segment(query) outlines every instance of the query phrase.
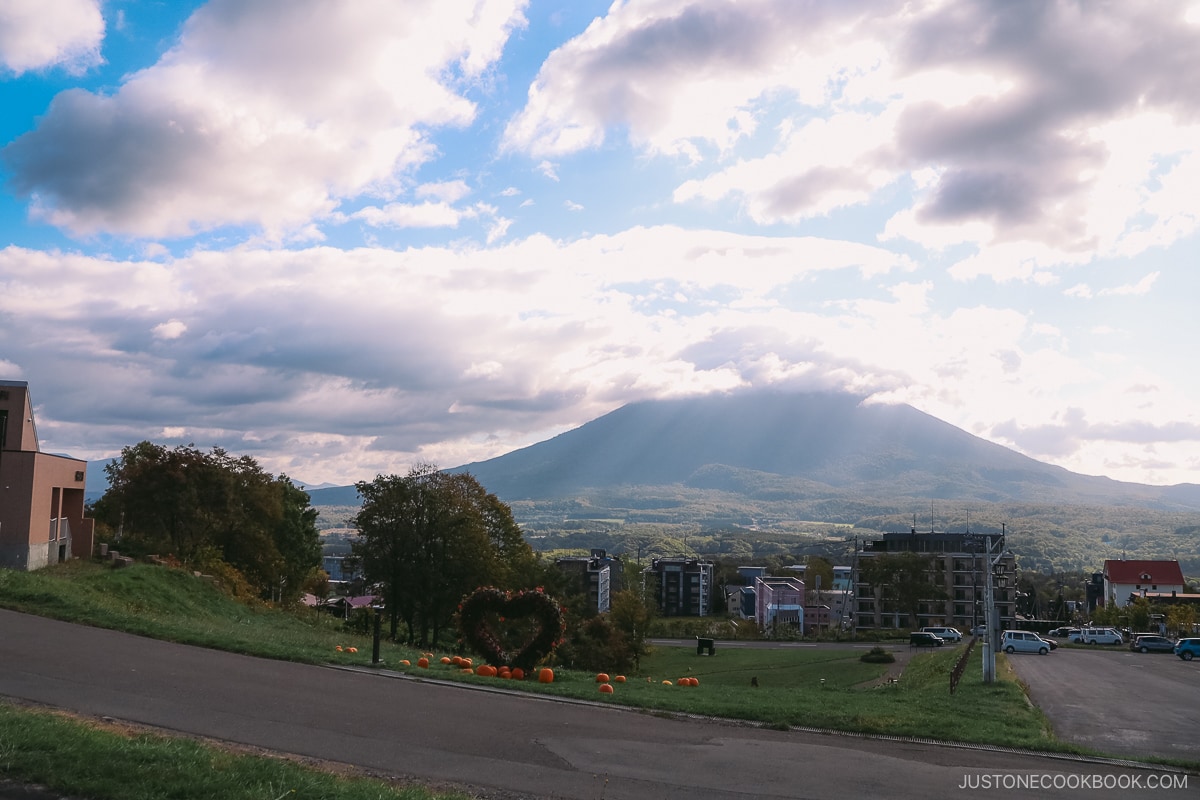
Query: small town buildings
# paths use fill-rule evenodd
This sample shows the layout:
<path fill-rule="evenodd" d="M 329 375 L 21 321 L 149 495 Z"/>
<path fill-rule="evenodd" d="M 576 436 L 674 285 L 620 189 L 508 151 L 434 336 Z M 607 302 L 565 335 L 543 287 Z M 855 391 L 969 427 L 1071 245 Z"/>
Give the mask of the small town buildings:
<path fill-rule="evenodd" d="M 755 578 L 754 585 L 756 600 L 756 609 L 755 618 L 760 629 L 766 632 L 774 632 L 782 628 L 787 628 L 802 636 L 805 629 L 805 582 L 797 577 L 761 576 Z"/>
<path fill-rule="evenodd" d="M 43 453 L 40 448 L 28 384 L 22 381 L 0 380 L 0 566 L 22 570 L 32 570 L 77 557 L 90 557 L 93 545 L 93 520 L 84 516 L 87 462 L 66 456 Z"/>
<path fill-rule="evenodd" d="M 910 532 L 886 532 L 881 538 L 865 541 L 857 552 L 854 579 L 856 628 L 860 630 L 879 628 L 917 629 L 927 626 L 946 626 L 968 631 L 983 622 L 987 580 L 992 579 L 993 597 L 1001 629 L 1011 627 L 1015 617 L 1015 557 L 1005 550 L 1004 534 L 942 533 L 919 533 L 913 528 Z M 864 578 L 867 562 L 882 556 L 898 556 L 911 553 L 921 557 L 924 563 L 924 577 L 931 590 L 915 604 L 915 614 L 895 599 L 895 586 L 875 586 Z"/>
<path fill-rule="evenodd" d="M 655 576 L 658 583 L 657 589 L 658 609 L 663 616 L 707 616 L 711 610 L 711 596 L 714 566 L 712 562 L 681 557 L 655 558 L 647 571 Z"/>
<path fill-rule="evenodd" d="M 623 566 L 620 559 L 608 555 L 604 549 L 591 549 L 591 555 L 586 557 L 564 557 L 556 559 L 556 566 L 570 577 L 574 578 L 577 590 L 586 594 L 590 606 L 600 614 L 610 610 L 612 593 L 620 590 L 623 580 Z"/>
<path fill-rule="evenodd" d="M 853 623 L 854 612 L 853 567 L 844 565 L 833 567 L 832 585 L 820 585 L 821 581 L 808 577 L 806 565 L 796 564 L 785 568 L 794 572 L 805 581 L 807 591 L 806 606 L 806 629 L 825 629 L 831 627 L 849 628 Z"/>
<path fill-rule="evenodd" d="M 1148 597 L 1152 594 L 1157 598 L 1183 595 L 1187 589 L 1178 560 L 1105 560 L 1103 570 L 1103 582 L 1105 603 L 1120 607 L 1130 605 L 1134 596 Z"/>

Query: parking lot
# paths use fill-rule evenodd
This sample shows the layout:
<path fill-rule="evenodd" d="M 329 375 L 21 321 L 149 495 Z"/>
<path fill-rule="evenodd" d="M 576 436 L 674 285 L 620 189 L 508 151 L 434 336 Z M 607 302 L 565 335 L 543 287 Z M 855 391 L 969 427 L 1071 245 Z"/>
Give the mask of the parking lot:
<path fill-rule="evenodd" d="M 1062 647 L 1047 656 L 1018 653 L 1007 657 L 1021 680 L 1028 686 L 1031 699 L 1046 714 L 1059 738 L 1115 756 L 1156 756 L 1200 761 L 1200 660 L 1185 662 L 1171 654 L 1143 654 L 1131 652 L 1127 645 L 1085 647 Z"/>

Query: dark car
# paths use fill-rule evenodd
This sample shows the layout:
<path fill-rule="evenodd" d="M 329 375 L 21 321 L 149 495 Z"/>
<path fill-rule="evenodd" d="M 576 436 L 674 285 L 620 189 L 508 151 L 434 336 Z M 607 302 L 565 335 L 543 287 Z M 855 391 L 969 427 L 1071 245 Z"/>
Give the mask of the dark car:
<path fill-rule="evenodd" d="M 923 647 L 939 647 L 944 644 L 944 640 L 940 637 L 932 633 L 926 632 L 914 632 L 910 634 L 910 646 Z"/>
<path fill-rule="evenodd" d="M 1136 637 L 1130 645 L 1132 651 L 1143 653 L 1154 652 L 1159 652 L 1170 653 L 1174 652 L 1175 642 L 1163 636 L 1157 635 L 1141 635 Z"/>
<path fill-rule="evenodd" d="M 1048 632 L 1047 637 L 1060 638 L 1068 638 L 1073 635 L 1077 635 L 1081 632 L 1079 628 L 1067 627 L 1059 627 Z"/>

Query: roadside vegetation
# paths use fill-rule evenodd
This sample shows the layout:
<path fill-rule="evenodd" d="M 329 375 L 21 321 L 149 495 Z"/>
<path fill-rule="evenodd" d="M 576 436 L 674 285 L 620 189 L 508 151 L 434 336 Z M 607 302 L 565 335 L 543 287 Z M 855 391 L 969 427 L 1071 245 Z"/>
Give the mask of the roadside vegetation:
<path fill-rule="evenodd" d="M 692 647 L 657 646 L 648 650 L 622 683 L 610 674 L 611 695 L 600 692 L 596 673 L 555 667 L 553 683 L 465 674 L 459 667 L 440 663 L 453 651 L 435 652 L 428 668 L 417 666 L 423 650 L 383 640 L 380 646 L 381 664 L 372 664 L 372 638 L 354 631 L 354 623 L 308 609 L 284 610 L 233 599 L 210 582 L 177 568 L 137 564 L 119 569 L 91 562 L 73 561 L 31 573 L 0 570 L 0 607 L 183 643 L 290 661 L 377 669 L 398 679 L 453 681 L 636 707 L 648 711 L 735 719 L 780 729 L 798 727 L 1080 753 L 1087 751 L 1055 740 L 1042 713 L 1030 705 L 1002 654 L 998 657 L 1000 681 L 983 685 L 980 655 L 974 654 L 955 695 L 949 694 L 949 676 L 961 647 L 912 655 L 898 681 L 889 679 L 891 664 L 862 662 L 862 650 L 724 648 L 718 640 L 715 656 L 698 656 Z M 75 719 L 57 713 L 0 703 L 0 777 L 90 798 L 209 798 L 317 796 L 335 800 L 369 798 L 453 800 L 463 797 L 323 772 L 285 759 L 242 753 L 224 747 Z"/>
<path fill-rule="evenodd" d="M 776 727 L 797 726 L 986 743 L 1017 747 L 1070 749 L 1053 741 L 1041 713 L 1029 706 L 1019 685 L 1011 679 L 989 686 L 968 676 L 952 697 L 947 687 L 958 649 L 914 655 L 898 683 L 881 683 L 890 665 L 861 662 L 862 650 L 721 648 L 719 641 L 716 656 L 697 656 L 693 647 L 651 647 L 612 695 L 599 695 L 595 672 L 556 668 L 553 684 L 465 675 L 458 668 L 441 664 L 440 658 L 456 655 L 451 647 L 436 651 L 429 669 L 416 666 L 423 650 L 385 640 L 380 643 L 381 668 L 419 678 L 470 682 L 656 710 L 754 721 Z M 183 571 L 149 564 L 116 569 L 79 560 L 31 573 L 0 570 L 0 607 L 184 643 L 265 657 L 316 664 L 372 667 L 372 638 L 353 631 L 344 620 L 307 609 L 292 611 L 248 605 L 228 597 L 208 582 Z M 678 686 L 681 677 L 698 678 L 699 687 Z M 977 657 L 967 676 L 981 675 Z"/>
<path fill-rule="evenodd" d="M 282 758 L 252 754 L 183 737 L 168 736 L 73 718 L 57 712 L 13 705 L 0 701 L 0 776 L 22 784 L 44 786 L 52 790 L 95 800 L 149 800 L 168 797 L 177 800 L 281 800 L 288 797 L 317 797 L 329 800 L 468 800 L 463 793 L 434 793 L 423 787 L 400 787 L 370 778 L 341 775 Z"/>

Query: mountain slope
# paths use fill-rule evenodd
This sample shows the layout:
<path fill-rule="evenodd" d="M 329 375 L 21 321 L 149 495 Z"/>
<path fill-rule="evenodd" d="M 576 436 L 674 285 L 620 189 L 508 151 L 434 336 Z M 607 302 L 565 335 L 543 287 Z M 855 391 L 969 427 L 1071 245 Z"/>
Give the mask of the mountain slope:
<path fill-rule="evenodd" d="M 1200 486 L 1155 487 L 1072 473 L 986 441 L 906 405 L 862 405 L 861 398 L 846 394 L 795 394 L 756 392 L 645 402 L 628 405 L 562 435 L 490 460 L 468 464 L 451 471 L 468 471 L 505 501 L 555 498 L 589 489 L 623 486 L 656 486 L 676 484 L 737 492 L 753 472 L 773 476 L 777 490 L 788 487 L 809 497 L 848 491 L 885 497 L 1069 504 L 1138 505 L 1180 511 L 1200 510 Z"/>

